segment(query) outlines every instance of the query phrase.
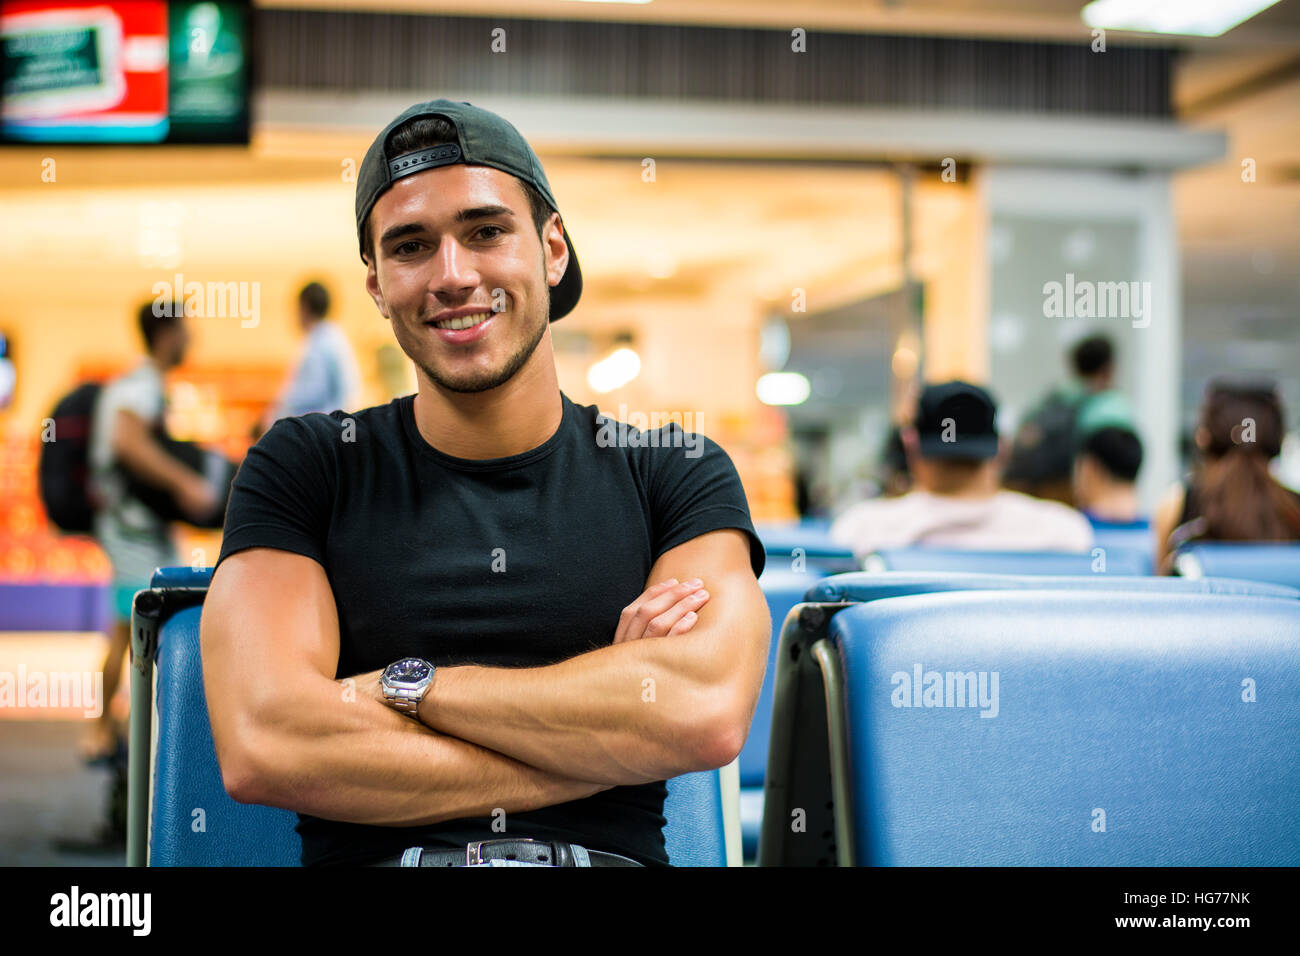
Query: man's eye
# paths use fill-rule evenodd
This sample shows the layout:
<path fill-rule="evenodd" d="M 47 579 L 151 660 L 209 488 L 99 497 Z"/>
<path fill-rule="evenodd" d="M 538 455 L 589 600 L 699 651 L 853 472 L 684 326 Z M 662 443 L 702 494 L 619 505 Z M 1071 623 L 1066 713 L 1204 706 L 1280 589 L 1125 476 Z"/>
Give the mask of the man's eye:
<path fill-rule="evenodd" d="M 487 230 L 496 230 L 495 234 L 484 237 L 489 239 L 496 238 L 497 234 L 505 233 L 504 229 L 498 226 L 488 225 L 479 230 L 479 234 L 482 235 Z"/>
<path fill-rule="evenodd" d="M 394 248 L 393 253 L 398 256 L 406 254 L 405 250 L 409 247 L 417 247 L 419 243 L 412 241 L 407 241 Z"/>

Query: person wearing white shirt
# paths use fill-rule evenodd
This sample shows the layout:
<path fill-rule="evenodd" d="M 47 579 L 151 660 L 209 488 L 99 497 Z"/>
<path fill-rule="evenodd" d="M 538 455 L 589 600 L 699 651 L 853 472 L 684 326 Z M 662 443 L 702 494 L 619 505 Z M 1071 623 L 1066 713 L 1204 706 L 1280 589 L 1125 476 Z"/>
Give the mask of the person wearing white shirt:
<path fill-rule="evenodd" d="M 917 489 L 900 497 L 867 500 L 850 506 L 834 520 L 830 532 L 833 541 L 852 549 L 859 562 L 877 550 L 921 545 L 979 550 L 1052 551 L 1085 552 L 1093 545 L 1093 531 L 1085 516 L 1066 505 L 1000 489 L 998 464 L 1001 447 L 996 427 L 996 405 L 986 389 L 960 381 L 927 386 L 921 394 L 913 424 L 902 429 L 902 438 Z"/>
<path fill-rule="evenodd" d="M 159 309 L 152 301 L 139 307 L 139 326 L 148 355 L 128 371 L 105 384 L 96 401 L 88 451 L 91 480 L 99 503 L 94 516 L 93 534 L 112 565 L 111 596 L 114 616 L 104 668 L 103 700 L 111 702 L 120 680 L 121 664 L 129 646 L 131 605 L 135 591 L 149 587 L 154 569 L 182 564 L 170 523 L 130 492 L 128 477 L 169 492 L 184 513 L 196 519 L 213 511 L 219 495 L 208 479 L 171 456 L 157 440 L 155 433 L 165 414 L 164 373 L 182 363 L 190 340 L 184 313 L 177 305 Z M 107 758 L 115 749 L 119 729 L 108 705 L 81 745 L 86 759 Z"/>

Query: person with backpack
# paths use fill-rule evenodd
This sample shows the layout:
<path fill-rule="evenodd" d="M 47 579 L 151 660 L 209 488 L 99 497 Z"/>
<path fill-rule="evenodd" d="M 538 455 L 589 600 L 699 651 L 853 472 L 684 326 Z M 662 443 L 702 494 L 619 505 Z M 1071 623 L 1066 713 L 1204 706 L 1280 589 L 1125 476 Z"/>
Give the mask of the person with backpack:
<path fill-rule="evenodd" d="M 148 488 L 168 494 L 180 515 L 207 525 L 224 504 L 212 479 L 180 462 L 167 446 L 164 427 L 164 373 L 182 362 L 190 340 L 181 304 L 168 308 L 151 301 L 139 307 L 138 322 L 148 355 L 131 370 L 101 387 L 94 401 L 87 448 L 88 488 L 93 513 L 90 529 L 112 564 L 112 626 L 109 649 L 104 665 L 103 695 L 106 703 L 99 721 L 83 744 L 83 755 L 91 761 L 112 755 L 117 747 L 119 732 L 109 706 L 120 681 L 122 660 L 129 646 L 131 606 L 135 592 L 149 586 L 155 568 L 182 564 L 172 534 L 169 518 L 141 500 Z"/>
<path fill-rule="evenodd" d="M 1004 487 L 1036 497 L 1074 505 L 1072 482 L 1074 461 L 1084 438 L 1103 427 L 1114 427 L 1135 431 L 1133 410 L 1130 401 L 1114 387 L 1114 348 L 1109 338 L 1099 334 L 1084 338 L 1072 348 L 1070 356 L 1075 380 L 1052 390 L 1028 416 L 1017 431 L 1002 479 Z"/>

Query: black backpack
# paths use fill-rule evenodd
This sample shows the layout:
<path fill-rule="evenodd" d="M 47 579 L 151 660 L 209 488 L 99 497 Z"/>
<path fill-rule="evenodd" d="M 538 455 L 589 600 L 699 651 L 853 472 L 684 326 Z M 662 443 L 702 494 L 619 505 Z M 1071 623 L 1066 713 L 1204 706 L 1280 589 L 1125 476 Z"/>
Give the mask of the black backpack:
<path fill-rule="evenodd" d="M 39 489 L 43 505 L 50 520 L 63 531 L 71 533 L 88 533 L 92 531 L 94 513 L 99 504 L 95 497 L 90 483 L 89 450 L 90 435 L 95 405 L 102 387 L 99 383 L 84 383 L 60 399 L 49 416 L 53 421 L 53 428 L 48 441 L 43 433 L 39 461 Z"/>
<path fill-rule="evenodd" d="M 1017 432 L 1004 474 L 1004 482 L 1033 484 L 1063 480 L 1071 478 L 1076 446 L 1075 425 L 1084 395 L 1074 396 L 1054 390 L 1021 426 Z"/>
<path fill-rule="evenodd" d="M 54 420 L 53 440 L 43 442 L 39 463 L 40 494 L 49 519 L 63 531 L 70 533 L 89 533 L 93 531 L 93 513 L 104 505 L 98 498 L 90 481 L 89 447 L 95 404 L 103 387 L 97 383 L 86 383 L 61 398 L 50 417 Z M 125 477 L 126 493 L 137 499 L 166 521 L 183 521 L 200 528 L 217 529 L 223 526 L 226 506 L 237 465 L 192 443 L 171 439 L 161 423 L 153 429 L 154 437 L 167 453 L 200 474 L 217 474 L 218 503 L 213 513 L 198 521 L 182 513 L 169 492 L 141 481 L 119 464 L 114 467 Z"/>
<path fill-rule="evenodd" d="M 194 443 L 177 440 L 168 435 L 161 423 L 151 432 L 165 452 L 199 474 L 211 476 L 215 473 L 217 496 L 217 505 L 212 513 L 198 520 L 185 514 L 168 491 L 141 481 L 119 464 L 117 468 L 125 476 L 127 493 L 140 501 L 156 514 L 168 522 L 181 521 L 200 528 L 219 529 L 223 527 L 227 504 L 237 465 L 217 452 L 209 451 Z"/>

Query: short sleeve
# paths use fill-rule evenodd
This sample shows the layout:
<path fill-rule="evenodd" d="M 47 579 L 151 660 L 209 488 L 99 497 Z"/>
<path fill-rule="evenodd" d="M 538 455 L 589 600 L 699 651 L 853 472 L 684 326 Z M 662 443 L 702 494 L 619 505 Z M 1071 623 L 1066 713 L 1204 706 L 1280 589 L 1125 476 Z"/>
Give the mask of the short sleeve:
<path fill-rule="evenodd" d="M 756 577 L 762 574 L 765 564 L 765 552 L 753 526 L 746 497 L 738 474 L 730 458 L 720 446 L 703 435 L 685 432 L 675 423 L 670 423 L 661 430 L 660 447 L 653 449 L 655 466 L 650 488 L 654 539 L 653 560 L 675 547 L 704 533 L 733 527 L 744 532 L 749 540 L 751 564 Z"/>
<path fill-rule="evenodd" d="M 158 419 L 163 410 L 163 394 L 151 381 L 137 375 L 116 381 L 109 386 L 110 392 L 108 399 L 112 413 L 121 410 L 128 410 L 150 425 Z"/>
<path fill-rule="evenodd" d="M 311 426 L 301 418 L 282 418 L 275 423 L 248 452 L 236 474 L 229 497 L 217 567 L 226 556 L 253 547 L 268 547 L 305 555 L 323 565 L 334 496 L 331 473 L 326 467 Z"/>

